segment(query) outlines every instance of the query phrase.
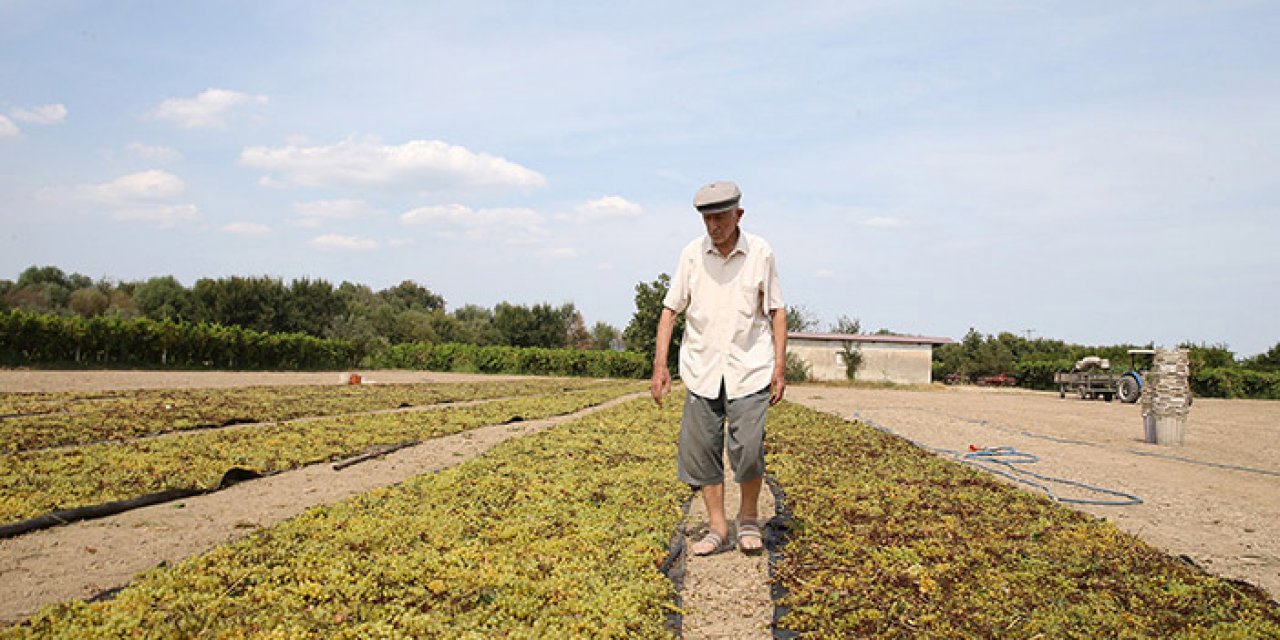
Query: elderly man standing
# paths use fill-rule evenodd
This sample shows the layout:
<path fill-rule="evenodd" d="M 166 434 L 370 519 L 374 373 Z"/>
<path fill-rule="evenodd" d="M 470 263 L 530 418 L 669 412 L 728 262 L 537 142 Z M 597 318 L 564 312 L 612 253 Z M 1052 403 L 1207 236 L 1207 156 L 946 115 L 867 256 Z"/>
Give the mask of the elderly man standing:
<path fill-rule="evenodd" d="M 710 532 L 691 547 L 694 555 L 711 555 L 734 547 L 725 513 L 723 456 L 727 421 L 728 457 L 741 493 L 737 546 L 745 553 L 759 553 L 763 546 L 758 513 L 758 500 L 764 476 L 764 430 L 766 409 L 782 399 L 785 387 L 786 318 L 773 251 L 763 239 L 741 231 L 741 192 L 735 183 L 721 180 L 699 188 L 693 200 L 706 228 L 706 235 L 693 240 L 682 250 L 659 322 L 650 394 L 660 407 L 672 384 L 667 359 L 675 318 L 682 312 L 686 314 L 686 327 L 679 355 L 679 372 L 688 389 L 679 435 L 677 473 L 681 481 L 701 489 L 710 520 Z"/>

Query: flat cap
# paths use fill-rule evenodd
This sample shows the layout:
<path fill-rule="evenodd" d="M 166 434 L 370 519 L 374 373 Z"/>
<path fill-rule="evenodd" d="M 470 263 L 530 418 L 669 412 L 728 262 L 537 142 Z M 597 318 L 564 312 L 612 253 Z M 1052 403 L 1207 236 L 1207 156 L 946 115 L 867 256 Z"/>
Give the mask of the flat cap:
<path fill-rule="evenodd" d="M 700 213 L 710 214 L 733 210 L 737 208 L 741 197 L 741 193 L 737 185 L 730 181 L 716 181 L 701 187 L 697 192 L 694 198 L 694 206 Z"/>

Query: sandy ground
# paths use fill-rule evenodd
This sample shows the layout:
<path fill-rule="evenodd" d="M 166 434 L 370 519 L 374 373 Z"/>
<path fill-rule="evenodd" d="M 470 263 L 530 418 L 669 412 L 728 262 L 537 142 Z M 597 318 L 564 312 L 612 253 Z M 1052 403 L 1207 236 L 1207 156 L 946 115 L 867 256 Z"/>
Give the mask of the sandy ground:
<path fill-rule="evenodd" d="M 1058 397 L 1058 393 L 959 387 L 928 391 L 886 390 L 805 385 L 788 387 L 787 399 L 847 418 L 862 416 L 926 447 L 966 451 L 970 445 L 981 447 L 1010 446 L 1042 458 L 1029 471 L 1138 495 L 1143 504 L 1124 506 L 1067 505 L 1110 521 L 1172 555 L 1185 555 L 1208 572 L 1250 582 L 1280 600 L 1280 401 L 1196 399 L 1189 416 L 1183 445 L 1146 444 L 1140 406 Z M 1116 498 L 1057 484 L 1053 489 L 1062 497 L 1111 500 Z"/>
<path fill-rule="evenodd" d="M 767 640 L 773 637 L 771 626 L 773 609 L 770 591 L 767 554 L 748 556 L 735 549 L 711 556 L 699 557 L 687 554 L 684 587 L 682 592 L 683 636 L 686 640 L 745 640 L 757 638 Z M 701 493 L 695 495 L 684 526 L 688 547 L 701 538 L 709 530 L 707 513 Z M 739 488 L 732 479 L 726 457 L 725 468 L 729 476 L 725 490 L 725 505 L 731 528 L 729 536 L 736 536 L 737 515 L 741 500 Z M 764 486 L 758 505 L 759 522 L 763 525 L 775 515 L 775 503 L 772 493 Z"/>

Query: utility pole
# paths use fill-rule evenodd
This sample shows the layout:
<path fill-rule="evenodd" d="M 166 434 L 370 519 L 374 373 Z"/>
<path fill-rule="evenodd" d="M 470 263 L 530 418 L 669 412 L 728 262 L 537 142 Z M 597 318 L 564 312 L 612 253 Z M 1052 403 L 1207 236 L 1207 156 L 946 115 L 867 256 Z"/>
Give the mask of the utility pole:
<path fill-rule="evenodd" d="M 1035 329 L 1024 329 L 1024 332 L 1028 341 L 1032 340 L 1032 335 L 1035 331 Z"/>

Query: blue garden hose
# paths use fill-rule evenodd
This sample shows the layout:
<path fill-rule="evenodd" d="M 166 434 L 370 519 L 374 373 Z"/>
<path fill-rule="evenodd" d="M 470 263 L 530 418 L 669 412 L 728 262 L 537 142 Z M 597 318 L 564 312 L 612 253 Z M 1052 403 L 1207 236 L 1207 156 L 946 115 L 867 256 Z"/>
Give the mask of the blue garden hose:
<path fill-rule="evenodd" d="M 1106 506 L 1125 506 L 1143 504 L 1142 499 L 1133 494 L 1066 479 L 1047 476 L 1014 466 L 1032 464 L 1041 460 L 1038 456 L 1009 447 L 990 447 L 967 452 L 936 448 L 903 436 L 886 426 L 879 424 L 855 411 L 854 418 L 882 432 L 905 439 L 929 451 L 951 457 L 957 461 L 1044 491 L 1052 500 L 1064 503 Z M 1049 485 L 1044 483 L 1057 483 L 1099 493 L 1115 496 L 1118 500 L 1071 498 L 1058 496 Z"/>

